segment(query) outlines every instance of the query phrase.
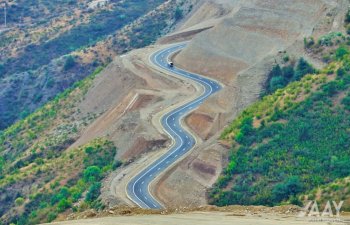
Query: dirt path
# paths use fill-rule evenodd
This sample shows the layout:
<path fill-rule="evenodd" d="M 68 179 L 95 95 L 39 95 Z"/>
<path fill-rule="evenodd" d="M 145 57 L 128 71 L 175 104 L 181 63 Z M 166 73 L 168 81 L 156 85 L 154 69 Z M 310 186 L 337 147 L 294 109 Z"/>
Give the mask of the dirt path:
<path fill-rule="evenodd" d="M 256 216 L 248 216 L 217 212 L 191 212 L 193 213 L 165 215 L 153 215 L 131 216 L 108 217 L 102 218 L 81 220 L 62 222 L 52 223 L 59 225 L 66 225 L 70 224 L 75 225 L 87 225 L 91 224 L 106 225 L 162 225 L 166 224 L 169 225 L 191 225 L 195 224 L 208 225 L 253 225 L 257 224 L 262 225 L 309 225 L 313 224 L 315 225 L 328 224 L 328 222 L 319 222 L 307 221 L 307 220 L 294 217 L 272 216 L 266 216 L 262 215 Z"/>

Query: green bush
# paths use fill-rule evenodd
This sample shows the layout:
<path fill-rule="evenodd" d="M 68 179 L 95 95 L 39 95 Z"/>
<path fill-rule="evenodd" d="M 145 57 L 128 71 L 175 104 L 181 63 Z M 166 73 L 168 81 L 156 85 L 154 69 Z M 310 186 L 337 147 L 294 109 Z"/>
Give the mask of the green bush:
<path fill-rule="evenodd" d="M 53 221 L 57 218 L 57 213 L 55 212 L 49 212 L 47 216 L 47 222 L 49 222 L 49 223 Z"/>
<path fill-rule="evenodd" d="M 25 201 L 24 198 L 20 197 L 18 197 L 15 201 L 16 206 L 19 206 L 23 205 L 24 201 Z"/>
<path fill-rule="evenodd" d="M 303 58 L 300 58 L 298 62 L 293 80 L 299 81 L 301 78 L 307 74 L 311 74 L 315 73 L 315 69 Z"/>
<path fill-rule="evenodd" d="M 348 10 L 345 16 L 344 22 L 347 24 L 350 23 L 350 10 Z"/>
<path fill-rule="evenodd" d="M 300 180 L 300 178 L 296 176 L 293 176 L 288 178 L 282 183 L 276 184 L 273 189 L 272 192 L 273 197 L 275 202 L 280 202 L 284 200 L 287 200 L 292 197 L 296 197 L 295 196 L 303 191 L 303 185 Z"/>
<path fill-rule="evenodd" d="M 315 43 L 315 41 L 313 37 L 307 38 L 305 36 L 304 41 L 304 47 L 307 48 L 311 48 Z"/>
<path fill-rule="evenodd" d="M 175 20 L 179 20 L 183 18 L 183 12 L 178 6 L 175 11 L 175 17 L 174 15 L 175 19 Z"/>
<path fill-rule="evenodd" d="M 98 181 L 101 177 L 102 172 L 100 168 L 96 166 L 89 166 L 88 168 L 84 170 L 84 176 L 83 174 L 85 182 L 90 182 L 90 183 Z"/>
<path fill-rule="evenodd" d="M 5 73 L 5 68 L 3 64 L 0 64 L 0 78 L 2 78 L 4 73 Z"/>
<path fill-rule="evenodd" d="M 64 212 L 64 211 L 72 206 L 72 204 L 71 200 L 63 199 L 61 199 L 57 205 L 57 210 L 59 213 Z"/>
<path fill-rule="evenodd" d="M 73 56 L 69 55 L 70 56 L 66 57 L 66 60 L 64 65 L 63 68 L 65 71 L 72 69 L 76 64 L 75 58 Z"/>
<path fill-rule="evenodd" d="M 341 103 L 343 104 L 345 109 L 349 111 L 350 111 L 350 94 L 348 94 L 342 101 Z"/>
<path fill-rule="evenodd" d="M 342 46 L 340 47 L 336 50 L 336 54 L 335 54 L 337 59 L 339 60 L 343 58 L 344 56 L 349 54 L 349 51 L 346 47 Z"/>
<path fill-rule="evenodd" d="M 99 196 L 100 195 L 101 183 L 99 182 L 94 182 L 90 187 L 86 195 L 86 196 L 85 200 L 88 202 L 92 202 L 96 200 Z"/>
<path fill-rule="evenodd" d="M 274 66 L 270 72 L 269 71 L 267 82 L 265 86 L 266 86 L 266 93 L 263 94 L 263 96 L 266 94 L 270 94 L 274 92 L 278 89 L 280 89 L 284 87 L 289 83 L 292 81 L 298 81 L 303 77 L 308 74 L 312 74 L 316 72 L 316 71 L 307 61 L 302 58 L 300 58 L 297 64 L 296 68 L 295 68 L 291 65 L 287 65 L 282 68 L 278 65 Z"/>

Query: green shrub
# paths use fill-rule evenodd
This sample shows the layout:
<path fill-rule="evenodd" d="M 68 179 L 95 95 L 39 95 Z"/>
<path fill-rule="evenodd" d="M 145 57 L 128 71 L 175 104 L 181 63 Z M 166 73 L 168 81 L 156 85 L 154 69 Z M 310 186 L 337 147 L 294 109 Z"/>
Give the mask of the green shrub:
<path fill-rule="evenodd" d="M 350 10 L 348 10 L 345 16 L 344 22 L 347 24 L 350 23 Z"/>
<path fill-rule="evenodd" d="M 275 185 L 272 191 L 272 194 L 275 202 L 280 202 L 284 200 L 288 200 L 289 198 L 294 197 L 303 190 L 303 186 L 301 182 L 300 183 L 300 178 L 296 176 L 293 176 L 288 178 L 282 183 L 278 183 L 280 184 Z"/>
<path fill-rule="evenodd" d="M 100 168 L 96 166 L 92 166 L 88 167 L 88 168 L 84 170 L 84 176 L 83 174 L 85 182 L 95 182 L 99 180 L 101 178 L 102 172 Z"/>
<path fill-rule="evenodd" d="M 94 182 L 90 187 L 86 195 L 86 196 L 85 200 L 88 202 L 92 202 L 96 200 L 99 196 L 100 195 L 101 183 L 99 182 Z"/>
<path fill-rule="evenodd" d="M 57 213 L 55 212 L 49 212 L 47 216 L 47 222 L 49 222 L 49 223 L 53 221 L 57 218 Z"/>
<path fill-rule="evenodd" d="M 315 73 L 315 69 L 303 58 L 300 58 L 298 62 L 298 64 L 296 68 L 295 75 L 294 74 L 293 80 L 299 81 L 301 78 L 307 74 L 311 74 Z"/>
<path fill-rule="evenodd" d="M 20 197 L 18 197 L 15 201 L 16 206 L 19 206 L 23 205 L 24 201 L 25 201 L 24 198 Z"/>
<path fill-rule="evenodd" d="M 307 48 L 311 48 L 315 43 L 314 38 L 312 37 L 308 37 L 310 38 L 304 38 L 304 47 Z"/>
<path fill-rule="evenodd" d="M 59 213 L 64 212 L 64 211 L 72 206 L 72 204 L 71 200 L 63 199 L 61 199 L 57 205 L 57 210 Z"/>
<path fill-rule="evenodd" d="M 182 8 L 181 10 L 178 6 L 175 11 L 175 17 L 174 15 L 175 19 L 175 20 L 179 20 L 183 18 L 183 13 Z"/>
<path fill-rule="evenodd" d="M 337 75 L 339 78 L 343 77 L 346 73 L 345 69 L 343 68 L 339 68 L 337 71 Z"/>
<path fill-rule="evenodd" d="M 70 56 L 66 57 L 66 59 L 65 63 L 63 67 L 64 70 L 67 71 L 73 68 L 76 64 L 75 58 L 73 56 L 69 55 Z"/>
<path fill-rule="evenodd" d="M 277 77 L 273 77 L 270 81 L 270 91 L 272 92 L 276 91 L 276 90 L 284 87 L 286 83 L 285 79 L 281 76 L 275 76 Z"/>
<path fill-rule="evenodd" d="M 295 69 L 292 65 L 287 65 L 282 68 L 278 65 L 274 66 L 270 72 L 269 71 L 267 82 L 265 86 L 266 86 L 266 93 L 264 94 L 270 94 L 274 92 L 278 89 L 280 89 L 284 87 L 289 83 L 292 81 L 298 81 L 304 76 L 308 74 L 312 74 L 316 72 L 314 68 L 305 60 L 302 58 L 300 58 L 297 65 Z"/>
<path fill-rule="evenodd" d="M 343 58 L 344 56 L 349 54 L 349 51 L 346 47 L 343 46 L 339 47 L 336 51 L 336 55 L 335 53 L 337 60 L 338 58 L 338 60 Z"/>
<path fill-rule="evenodd" d="M 350 94 L 348 94 L 342 101 L 341 103 L 343 104 L 345 109 L 349 111 L 350 111 Z"/>

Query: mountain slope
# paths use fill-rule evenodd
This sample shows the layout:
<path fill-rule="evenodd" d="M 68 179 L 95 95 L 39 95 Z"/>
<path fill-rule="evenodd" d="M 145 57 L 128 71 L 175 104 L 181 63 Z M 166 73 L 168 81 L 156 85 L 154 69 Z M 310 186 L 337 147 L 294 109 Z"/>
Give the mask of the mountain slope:
<path fill-rule="evenodd" d="M 104 187 L 102 180 L 121 165 L 121 160 L 130 161 L 134 155 L 129 156 L 125 146 L 137 141 L 142 141 L 140 147 L 146 143 L 147 150 L 163 145 L 166 141 L 162 136 L 147 129 L 148 135 L 155 140 L 150 140 L 145 137 L 141 140 L 129 122 L 140 120 L 135 118 L 139 115 L 135 111 L 150 104 L 159 102 L 165 93 L 155 91 L 156 86 L 169 89 L 177 86 L 173 81 L 151 78 L 144 73 L 138 74 L 132 71 L 141 66 L 137 59 L 132 62 L 123 63 L 123 57 L 114 57 L 118 54 L 149 44 L 164 32 L 170 31 L 179 18 L 179 11 L 185 15 L 189 10 L 191 1 L 167 1 L 128 24 L 104 39 L 91 46 L 71 52 L 70 56 L 64 56 L 53 59 L 57 66 L 48 66 L 51 70 L 39 68 L 29 74 L 40 76 L 32 80 L 13 78 L 11 74 L 4 75 L 1 85 L 12 84 L 5 91 L 10 91 L 14 96 L 4 96 L 16 98 L 16 94 L 23 95 L 28 101 L 34 99 L 24 91 L 19 94 L 17 88 L 30 89 L 34 86 L 43 88 L 37 90 L 43 97 L 42 102 L 52 99 L 29 115 L 29 111 L 21 116 L 25 117 L 0 132 L 0 190 L 0 223 L 33 224 L 52 221 L 57 217 L 66 217 L 68 213 L 85 211 L 91 208 L 100 209 L 106 206 L 99 197 Z M 55 71 L 64 77 L 65 91 L 54 98 L 54 86 L 48 85 L 50 79 L 46 76 L 56 76 Z M 99 131 L 110 133 L 101 135 L 97 130 L 90 133 L 93 124 L 100 124 L 98 119 L 103 119 L 106 115 L 113 120 L 110 127 L 103 127 Z M 130 2 L 123 8 L 117 7 L 117 10 L 128 10 L 135 13 L 141 12 L 144 5 Z M 96 67 L 95 71 L 82 80 L 71 85 L 67 84 L 81 78 L 75 75 L 83 75 Z M 9 115 L 5 107 L 12 107 L 7 101 L 0 101 L 1 113 Z M 45 73 L 44 88 L 39 81 L 43 77 L 35 72 Z M 136 94 L 135 105 L 125 108 Z M 44 43 L 37 42 L 35 48 L 40 49 L 48 41 Z M 151 1 L 146 4 L 151 9 L 157 1 Z M 110 19 L 116 18 L 115 11 L 108 11 L 111 15 Z M 33 101 L 33 110 L 41 104 Z M 71 81 L 66 73 L 71 73 L 73 77 Z M 85 176 L 92 173 L 92 180 Z M 139 7 L 138 11 L 133 11 L 135 5 Z M 100 63 L 109 65 L 97 67 Z M 106 11 L 105 7 L 96 11 Z M 128 120 L 125 114 L 133 118 Z M 58 35 L 57 38 L 66 37 Z M 117 121 L 123 116 L 123 120 Z"/>
<path fill-rule="evenodd" d="M 290 84 L 285 88 L 279 89 L 273 94 L 264 98 L 245 110 L 222 134 L 222 138 L 232 143 L 228 166 L 210 192 L 209 199 L 212 204 L 221 205 L 233 204 L 254 205 L 274 205 L 286 202 L 294 204 L 302 204 L 304 192 L 308 192 L 322 185 L 329 184 L 338 180 L 346 178 L 350 175 L 349 129 L 350 113 L 349 109 L 350 73 L 350 54 L 349 47 L 345 45 L 345 37 L 339 43 L 343 43 L 338 48 L 334 48 L 335 40 L 332 47 L 325 47 L 322 41 L 317 42 L 313 50 L 316 54 L 328 55 L 331 62 L 320 74 L 308 75 L 300 81 L 296 81 Z M 347 185 L 338 185 L 339 194 L 336 199 L 346 200 L 348 196 Z M 319 196 L 323 201 L 330 200 L 328 196 Z M 349 209 L 349 202 L 345 202 L 344 209 Z M 319 40 L 324 40 L 322 36 Z"/>
<path fill-rule="evenodd" d="M 307 54 L 303 46 L 303 40 L 305 36 L 314 35 L 315 39 L 333 30 L 338 31 L 344 29 L 343 20 L 349 2 L 341 0 L 333 1 L 280 1 L 228 1 L 224 0 L 216 1 L 207 0 L 196 6 L 180 29 L 164 38 L 168 40 L 181 40 L 181 36 L 191 40 L 188 47 L 174 57 L 175 65 L 213 78 L 220 81 L 224 84 L 224 88 L 218 95 L 211 98 L 186 118 L 186 123 L 198 136 L 200 142 L 190 155 L 162 177 L 154 188 L 158 198 L 172 207 L 187 205 L 201 205 L 208 204 L 206 190 L 216 182 L 226 164 L 229 152 L 225 143 L 218 143 L 218 139 L 223 129 L 246 108 L 258 100 L 262 94 L 271 69 L 278 63 L 283 63 L 286 57 L 290 59 L 289 63 L 296 62 L 302 57 L 319 69 L 323 67 L 322 57 L 317 57 Z"/>
<path fill-rule="evenodd" d="M 75 1 L 65 2 L 61 7 L 56 6 L 61 2 L 12 1 L 8 8 L 10 30 L 0 33 L 0 90 L 0 129 L 6 128 L 18 119 L 23 118 L 64 90 L 69 87 L 76 81 L 81 80 L 94 71 L 98 66 L 110 62 L 116 55 L 132 49 L 148 45 L 154 41 L 162 34 L 168 32 L 173 26 L 176 21 L 175 14 L 178 4 L 176 0 L 157 0 L 143 1 L 135 0 L 127 2 L 119 1 L 110 1 L 104 6 L 91 8 L 91 2 L 81 1 Z M 36 7 L 45 11 L 41 17 L 37 18 L 38 12 Z M 16 20 L 23 14 L 24 23 Z M 183 14 L 187 13 L 187 8 L 183 8 Z"/>

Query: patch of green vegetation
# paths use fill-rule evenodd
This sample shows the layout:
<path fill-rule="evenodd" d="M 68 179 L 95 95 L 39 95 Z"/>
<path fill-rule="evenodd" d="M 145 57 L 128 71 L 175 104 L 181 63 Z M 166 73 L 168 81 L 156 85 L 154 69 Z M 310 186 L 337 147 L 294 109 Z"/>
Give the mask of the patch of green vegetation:
<path fill-rule="evenodd" d="M 332 68 L 338 72 L 335 79 L 327 78 L 328 74 L 307 75 L 299 81 L 293 82 L 286 87 L 278 90 L 271 95 L 267 96 L 244 111 L 222 134 L 222 138 L 233 141 L 232 147 L 228 165 L 209 193 L 209 203 L 221 206 L 234 204 L 251 205 L 267 205 L 272 206 L 286 203 L 301 204 L 301 195 L 322 185 L 326 185 L 338 179 L 343 179 L 350 176 L 350 129 L 350 112 L 348 107 L 350 87 L 350 70 L 346 66 L 350 61 L 350 55 L 347 47 L 341 46 L 336 50 L 337 54 L 336 61 L 323 71 Z"/>
<path fill-rule="evenodd" d="M 274 92 L 278 89 L 282 88 L 286 86 L 292 81 L 298 81 L 304 76 L 307 74 L 312 74 L 316 72 L 316 71 L 307 61 L 302 58 L 300 58 L 296 66 L 291 65 L 293 64 L 288 64 L 282 67 L 278 64 L 272 68 L 272 69 L 268 75 L 268 78 L 265 86 L 266 90 L 266 92 L 262 95 L 270 94 Z"/>
<path fill-rule="evenodd" d="M 345 17 L 344 22 L 347 33 L 348 34 L 350 34 L 350 9 L 349 9 L 346 14 Z"/>
<path fill-rule="evenodd" d="M 65 63 L 63 67 L 64 71 L 66 71 L 72 69 L 76 64 L 75 58 L 72 56 L 70 55 L 66 57 L 66 59 Z"/>
<path fill-rule="evenodd" d="M 307 192 L 299 197 L 300 199 L 304 199 L 315 200 L 321 205 L 325 205 L 327 201 L 335 201 L 337 202 L 344 201 L 344 203 L 342 207 L 342 211 L 346 211 L 349 212 L 350 210 L 350 182 L 349 177 L 346 178 L 338 179 L 333 182 L 328 184 L 322 185 L 312 190 Z"/>
<path fill-rule="evenodd" d="M 315 42 L 314 37 L 304 38 L 304 47 L 307 49 L 311 49 L 315 51 L 315 52 L 319 52 L 322 51 L 321 47 L 327 47 L 336 46 L 345 41 L 347 38 L 345 35 L 340 32 L 331 32 L 327 34 L 322 36 Z"/>
<path fill-rule="evenodd" d="M 33 150 L 40 149 L 40 151 L 49 150 L 50 148 L 59 150 L 55 142 L 48 141 L 40 144 L 34 144 L 39 138 L 44 136 L 45 132 L 53 125 L 53 121 L 58 118 L 64 118 L 73 112 L 75 103 L 79 101 L 85 94 L 88 90 L 97 74 L 98 74 L 102 71 L 103 67 L 99 67 L 95 72 L 82 81 L 76 82 L 73 86 L 57 96 L 53 100 L 24 119 L 21 120 L 4 131 L 0 133 L 0 156 L 8 149 L 12 149 L 1 157 L 5 158 L 6 163 L 3 167 L 5 173 L 16 170 L 23 162 L 19 161 L 14 164 L 12 164 L 18 157 L 22 153 L 29 148 Z M 33 156 L 26 159 L 28 163 L 33 161 L 39 155 L 33 154 Z"/>
<path fill-rule="evenodd" d="M 68 54 L 85 46 L 90 46 L 94 44 L 99 40 L 108 35 L 113 33 L 119 29 L 143 15 L 163 2 L 163 0 L 150 0 L 146 1 L 134 0 L 129 0 L 116 5 L 112 10 L 105 10 L 98 13 L 92 17 L 88 23 L 77 26 L 56 38 L 53 39 L 39 45 L 32 44 L 26 47 L 20 57 L 8 59 L 4 64 L 5 68 L 5 73 L 9 74 L 17 72 L 21 72 L 29 70 L 34 70 L 40 67 L 40 66 L 48 64 L 53 59 Z M 123 14 L 122 18 L 118 17 Z"/>
<path fill-rule="evenodd" d="M 98 198 L 100 194 L 101 181 L 107 173 L 111 170 L 116 150 L 112 142 L 101 139 L 97 139 L 84 146 L 62 154 L 59 159 L 53 160 L 55 164 L 66 166 L 70 165 L 69 158 L 72 153 L 75 159 L 82 163 L 82 166 L 79 165 L 75 170 L 66 171 L 70 180 L 63 186 L 57 177 L 55 181 L 50 181 L 51 185 L 50 188 L 42 188 L 36 192 L 32 193 L 28 200 L 24 205 L 24 213 L 16 217 L 11 219 L 10 223 L 19 224 L 35 224 L 45 222 L 50 222 L 56 218 L 59 214 L 68 210 L 75 211 L 81 211 L 90 208 L 102 209 L 103 207 Z M 42 172 L 54 173 L 56 166 L 48 166 L 43 165 L 41 168 Z M 17 197 L 16 204 L 22 203 L 25 201 Z M 83 197 L 86 192 L 85 200 L 77 204 Z M 85 175 L 81 179 L 79 170 Z M 68 175 L 74 171 L 75 175 Z"/>
<path fill-rule="evenodd" d="M 175 11 L 175 16 L 174 14 L 175 20 L 179 20 L 183 18 L 183 12 L 181 8 L 179 7 L 177 7 Z"/>
<path fill-rule="evenodd" d="M 85 79 L 76 83 L 72 88 L 67 89 L 64 93 L 60 94 L 53 100 L 32 114 L 13 125 L 0 133 L 0 192 L 6 194 L 2 194 L 0 200 L 0 214 L 4 213 L 15 205 L 15 199 L 26 196 L 20 189 L 12 188 L 12 185 L 21 184 L 19 185 L 31 184 L 36 179 L 45 179 L 45 182 L 51 182 L 55 173 L 46 173 L 46 165 L 49 165 L 51 161 L 58 160 L 61 156 L 63 151 L 74 142 L 77 137 L 74 132 L 77 128 L 68 117 L 76 112 L 75 106 L 83 97 L 88 90 L 96 76 L 104 68 L 100 67 L 95 72 Z M 61 127 L 59 131 L 53 132 L 53 129 L 59 120 Z M 34 175 L 35 179 L 31 180 Z"/>
<path fill-rule="evenodd" d="M 152 43 L 160 36 L 168 31 L 175 22 L 174 17 L 177 4 L 168 4 L 151 14 L 145 14 L 159 5 L 165 0 L 150 0 L 144 1 L 135 0 L 131 1 L 123 1 L 111 2 L 110 9 L 99 9 L 88 13 L 89 18 L 84 19 L 80 17 L 78 21 L 72 20 L 70 30 L 59 32 L 51 37 L 44 37 L 34 44 L 25 44 L 14 58 L 0 60 L 4 67 L 0 68 L 0 76 L 11 77 L 10 82 L 5 84 L 14 88 L 6 88 L 0 96 L 0 101 L 5 103 L 6 107 L 0 110 L 0 130 L 6 129 L 18 119 L 23 118 L 22 114 L 27 115 L 50 100 L 58 93 L 70 86 L 76 81 L 84 78 L 99 65 L 110 62 L 113 55 L 125 52 L 135 48 L 143 47 Z M 97 52 L 94 46 L 98 41 L 108 49 L 103 55 Z M 82 62 L 88 48 L 94 52 L 92 62 Z M 80 51 L 79 57 L 75 57 L 75 66 L 72 59 L 64 57 L 74 51 Z M 35 8 L 38 2 L 29 3 L 23 2 Z M 40 5 L 51 8 L 51 3 L 46 6 L 46 1 Z M 47 82 L 45 86 L 33 84 Z M 180 7 L 184 14 L 188 12 Z M 31 82 L 22 82 L 28 78 Z"/>

